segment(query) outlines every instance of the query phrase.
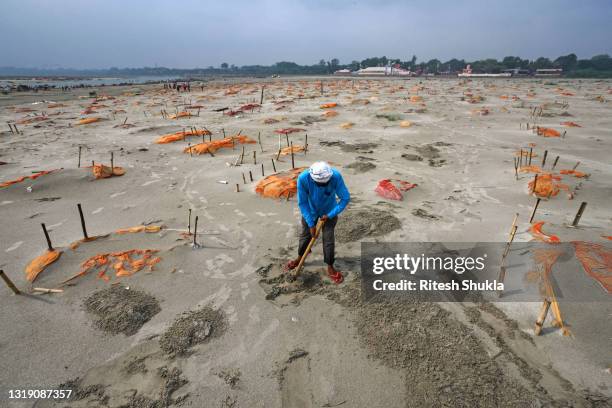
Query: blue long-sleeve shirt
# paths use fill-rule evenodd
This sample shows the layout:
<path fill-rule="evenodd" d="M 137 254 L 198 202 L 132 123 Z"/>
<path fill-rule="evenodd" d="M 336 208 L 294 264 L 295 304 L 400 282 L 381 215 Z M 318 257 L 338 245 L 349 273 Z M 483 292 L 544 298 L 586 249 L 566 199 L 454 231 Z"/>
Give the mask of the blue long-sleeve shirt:
<path fill-rule="evenodd" d="M 333 218 L 342 212 L 346 207 L 350 200 L 350 194 L 339 171 L 332 167 L 333 174 L 329 183 L 325 186 L 318 186 L 311 177 L 307 169 L 298 176 L 297 185 L 297 189 L 298 205 L 303 217 L 310 228 L 314 227 L 318 219 L 324 215 Z"/>

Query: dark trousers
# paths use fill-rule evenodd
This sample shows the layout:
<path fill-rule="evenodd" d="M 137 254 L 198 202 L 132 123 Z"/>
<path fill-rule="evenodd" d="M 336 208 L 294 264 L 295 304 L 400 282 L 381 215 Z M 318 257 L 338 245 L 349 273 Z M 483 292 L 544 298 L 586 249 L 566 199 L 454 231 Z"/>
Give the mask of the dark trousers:
<path fill-rule="evenodd" d="M 335 240 L 334 231 L 337 221 L 337 216 L 326 221 L 322 229 L 323 248 L 324 256 L 324 262 L 328 265 L 333 265 L 335 260 Z M 299 238 L 299 244 L 298 253 L 300 257 L 304 254 L 309 243 L 312 237 L 309 227 L 304 218 L 301 219 L 302 229 Z"/>

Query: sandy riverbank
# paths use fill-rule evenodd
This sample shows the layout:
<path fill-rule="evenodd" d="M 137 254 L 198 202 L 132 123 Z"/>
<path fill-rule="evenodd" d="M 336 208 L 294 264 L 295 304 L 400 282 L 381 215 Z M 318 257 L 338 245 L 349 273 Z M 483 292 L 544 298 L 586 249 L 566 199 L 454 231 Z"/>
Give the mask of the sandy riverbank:
<path fill-rule="evenodd" d="M 462 304 L 364 304 L 359 297 L 359 241 L 447 241 L 506 242 L 514 214 L 520 213 L 516 242 L 532 240 L 528 219 L 535 200 L 526 189 L 531 173 L 516 179 L 512 160 L 518 149 L 533 147 L 538 165 L 548 149 L 548 165 L 559 155 L 558 169 L 570 169 L 577 163 L 588 179 L 564 178 L 574 196 L 570 201 L 564 191 L 541 204 L 537 218 L 564 241 L 581 240 L 609 245 L 604 237 L 612 235 L 611 82 L 587 80 L 341 80 L 325 81 L 322 96 L 317 79 L 297 78 L 266 81 L 263 107 L 230 116 L 213 110 L 259 102 L 261 86 L 254 80 L 209 83 L 186 94 L 165 90 L 159 85 L 105 88 L 110 96 L 82 115 L 92 102 L 86 91 L 74 94 L 41 93 L 1 98 L 0 183 L 42 170 L 62 170 L 0 189 L 0 267 L 24 291 L 30 286 L 23 271 L 28 262 L 45 251 L 46 243 L 39 223 L 46 223 L 54 246 L 64 251 L 60 258 L 39 275 L 33 286 L 53 288 L 80 271 L 81 263 L 93 255 L 136 249 L 155 249 L 160 263 L 119 280 L 109 272 L 109 283 L 91 273 L 74 280 L 57 294 L 16 296 L 1 287 L 0 350 L 4 356 L 0 372 L 2 406 L 32 406 L 32 402 L 7 401 L 6 389 L 55 387 L 70 380 L 83 398 L 56 406 L 147 407 L 157 403 L 199 407 L 470 406 L 525 406 L 532 403 L 603 407 L 612 395 L 612 302 L 560 303 L 573 336 L 563 336 L 547 322 L 543 336 L 533 336 L 538 303 Z M 272 172 L 272 158 L 278 171 L 292 168 L 289 155 L 276 161 L 279 139 L 273 130 L 292 127 L 306 130 L 288 135 L 293 144 L 302 146 L 308 133 L 308 151 L 295 154 L 296 167 L 325 159 L 341 170 L 354 199 L 338 224 L 337 262 L 346 282 L 336 287 L 325 277 L 320 244 L 305 268 L 314 278 L 298 291 L 267 300 L 264 281 L 279 275 L 279 265 L 296 254 L 299 213 L 296 200 L 263 199 L 253 191 L 263 163 L 266 176 Z M 116 283 L 153 296 L 160 308 L 131 335 L 101 332 L 84 306 L 87 297 Z M 169 144 L 154 144 L 157 137 L 192 127 L 211 130 L 213 139 L 240 133 L 262 143 L 246 145 L 244 164 L 234 167 L 241 147 L 198 156 L 183 153 L 186 146 L 200 142 L 200 136 Z M 218 322 L 195 331 L 203 338 L 184 355 L 174 355 L 160 346 L 173 322 L 185 312 L 205 307 L 221 312 Z M 373 192 L 379 180 L 389 178 L 419 184 L 399 201 L 388 201 Z M 115 164 L 125 170 L 124 176 L 95 180 L 89 167 L 92 161 L 109 165 L 112 150 Z M 558 130 L 564 137 L 542 137 L 525 128 L 535 108 L 543 107 L 537 125 Z M 81 203 L 90 236 L 111 234 L 70 250 L 69 244 L 83 237 L 76 205 Z M 199 249 L 191 248 L 191 237 L 186 237 L 188 210 L 199 217 Z M 161 231 L 118 234 L 113 231 L 139 225 L 163 225 Z M 589 202 L 578 229 L 567 228 L 582 201 Z M 173 120 L 159 114 L 163 110 L 171 115 L 196 105 L 190 117 Z M 319 105 L 336 101 L 338 116 L 324 117 Z M 100 117 L 99 123 L 75 125 L 83 117 Z M 17 123 L 20 134 L 11 133 L 6 122 Z M 83 168 L 76 168 L 79 145 Z M 37 407 L 55 405 L 52 401 L 39 401 Z M 483 96 L 482 102 L 469 103 L 473 96 Z M 568 120 L 582 127 L 562 126 Z"/>

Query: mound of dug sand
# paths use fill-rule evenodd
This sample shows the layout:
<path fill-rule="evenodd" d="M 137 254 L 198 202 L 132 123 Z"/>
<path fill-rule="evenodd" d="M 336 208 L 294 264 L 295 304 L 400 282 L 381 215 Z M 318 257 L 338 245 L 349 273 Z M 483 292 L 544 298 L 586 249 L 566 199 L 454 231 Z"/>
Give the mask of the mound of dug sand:
<path fill-rule="evenodd" d="M 124 333 L 127 337 L 134 334 L 147 322 L 155 315 L 161 311 L 159 304 L 156 298 L 144 292 L 127 288 L 120 286 L 114 286 L 94 293 L 87 298 L 84 302 L 84 306 L 87 312 L 96 317 L 94 322 L 95 326 L 101 330 L 114 334 Z"/>
<path fill-rule="evenodd" d="M 187 354 L 190 348 L 198 344 L 206 342 L 215 337 L 221 337 L 227 328 L 227 320 L 223 312 L 209 307 L 204 307 L 198 310 L 187 312 L 180 316 L 160 338 L 160 348 L 167 354 L 173 356 Z"/>
<path fill-rule="evenodd" d="M 372 170 L 376 168 L 376 165 L 372 163 L 369 161 L 360 161 L 358 160 L 346 166 L 348 168 L 353 170 L 357 173 L 363 173 Z"/>
<path fill-rule="evenodd" d="M 335 230 L 335 236 L 338 241 L 343 243 L 357 241 L 367 236 L 381 236 L 401 228 L 401 221 L 390 212 L 384 210 L 372 208 L 359 208 L 357 209 L 347 209 L 339 218 Z"/>

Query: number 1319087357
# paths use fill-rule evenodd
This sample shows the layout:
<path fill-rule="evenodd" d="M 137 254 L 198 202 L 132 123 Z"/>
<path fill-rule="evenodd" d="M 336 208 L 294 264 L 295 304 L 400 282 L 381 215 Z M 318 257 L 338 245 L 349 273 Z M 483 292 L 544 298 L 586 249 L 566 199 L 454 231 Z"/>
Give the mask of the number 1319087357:
<path fill-rule="evenodd" d="M 8 398 L 11 399 L 69 399 L 73 391 L 69 389 L 64 390 L 60 389 L 9 389 L 8 392 Z"/>

